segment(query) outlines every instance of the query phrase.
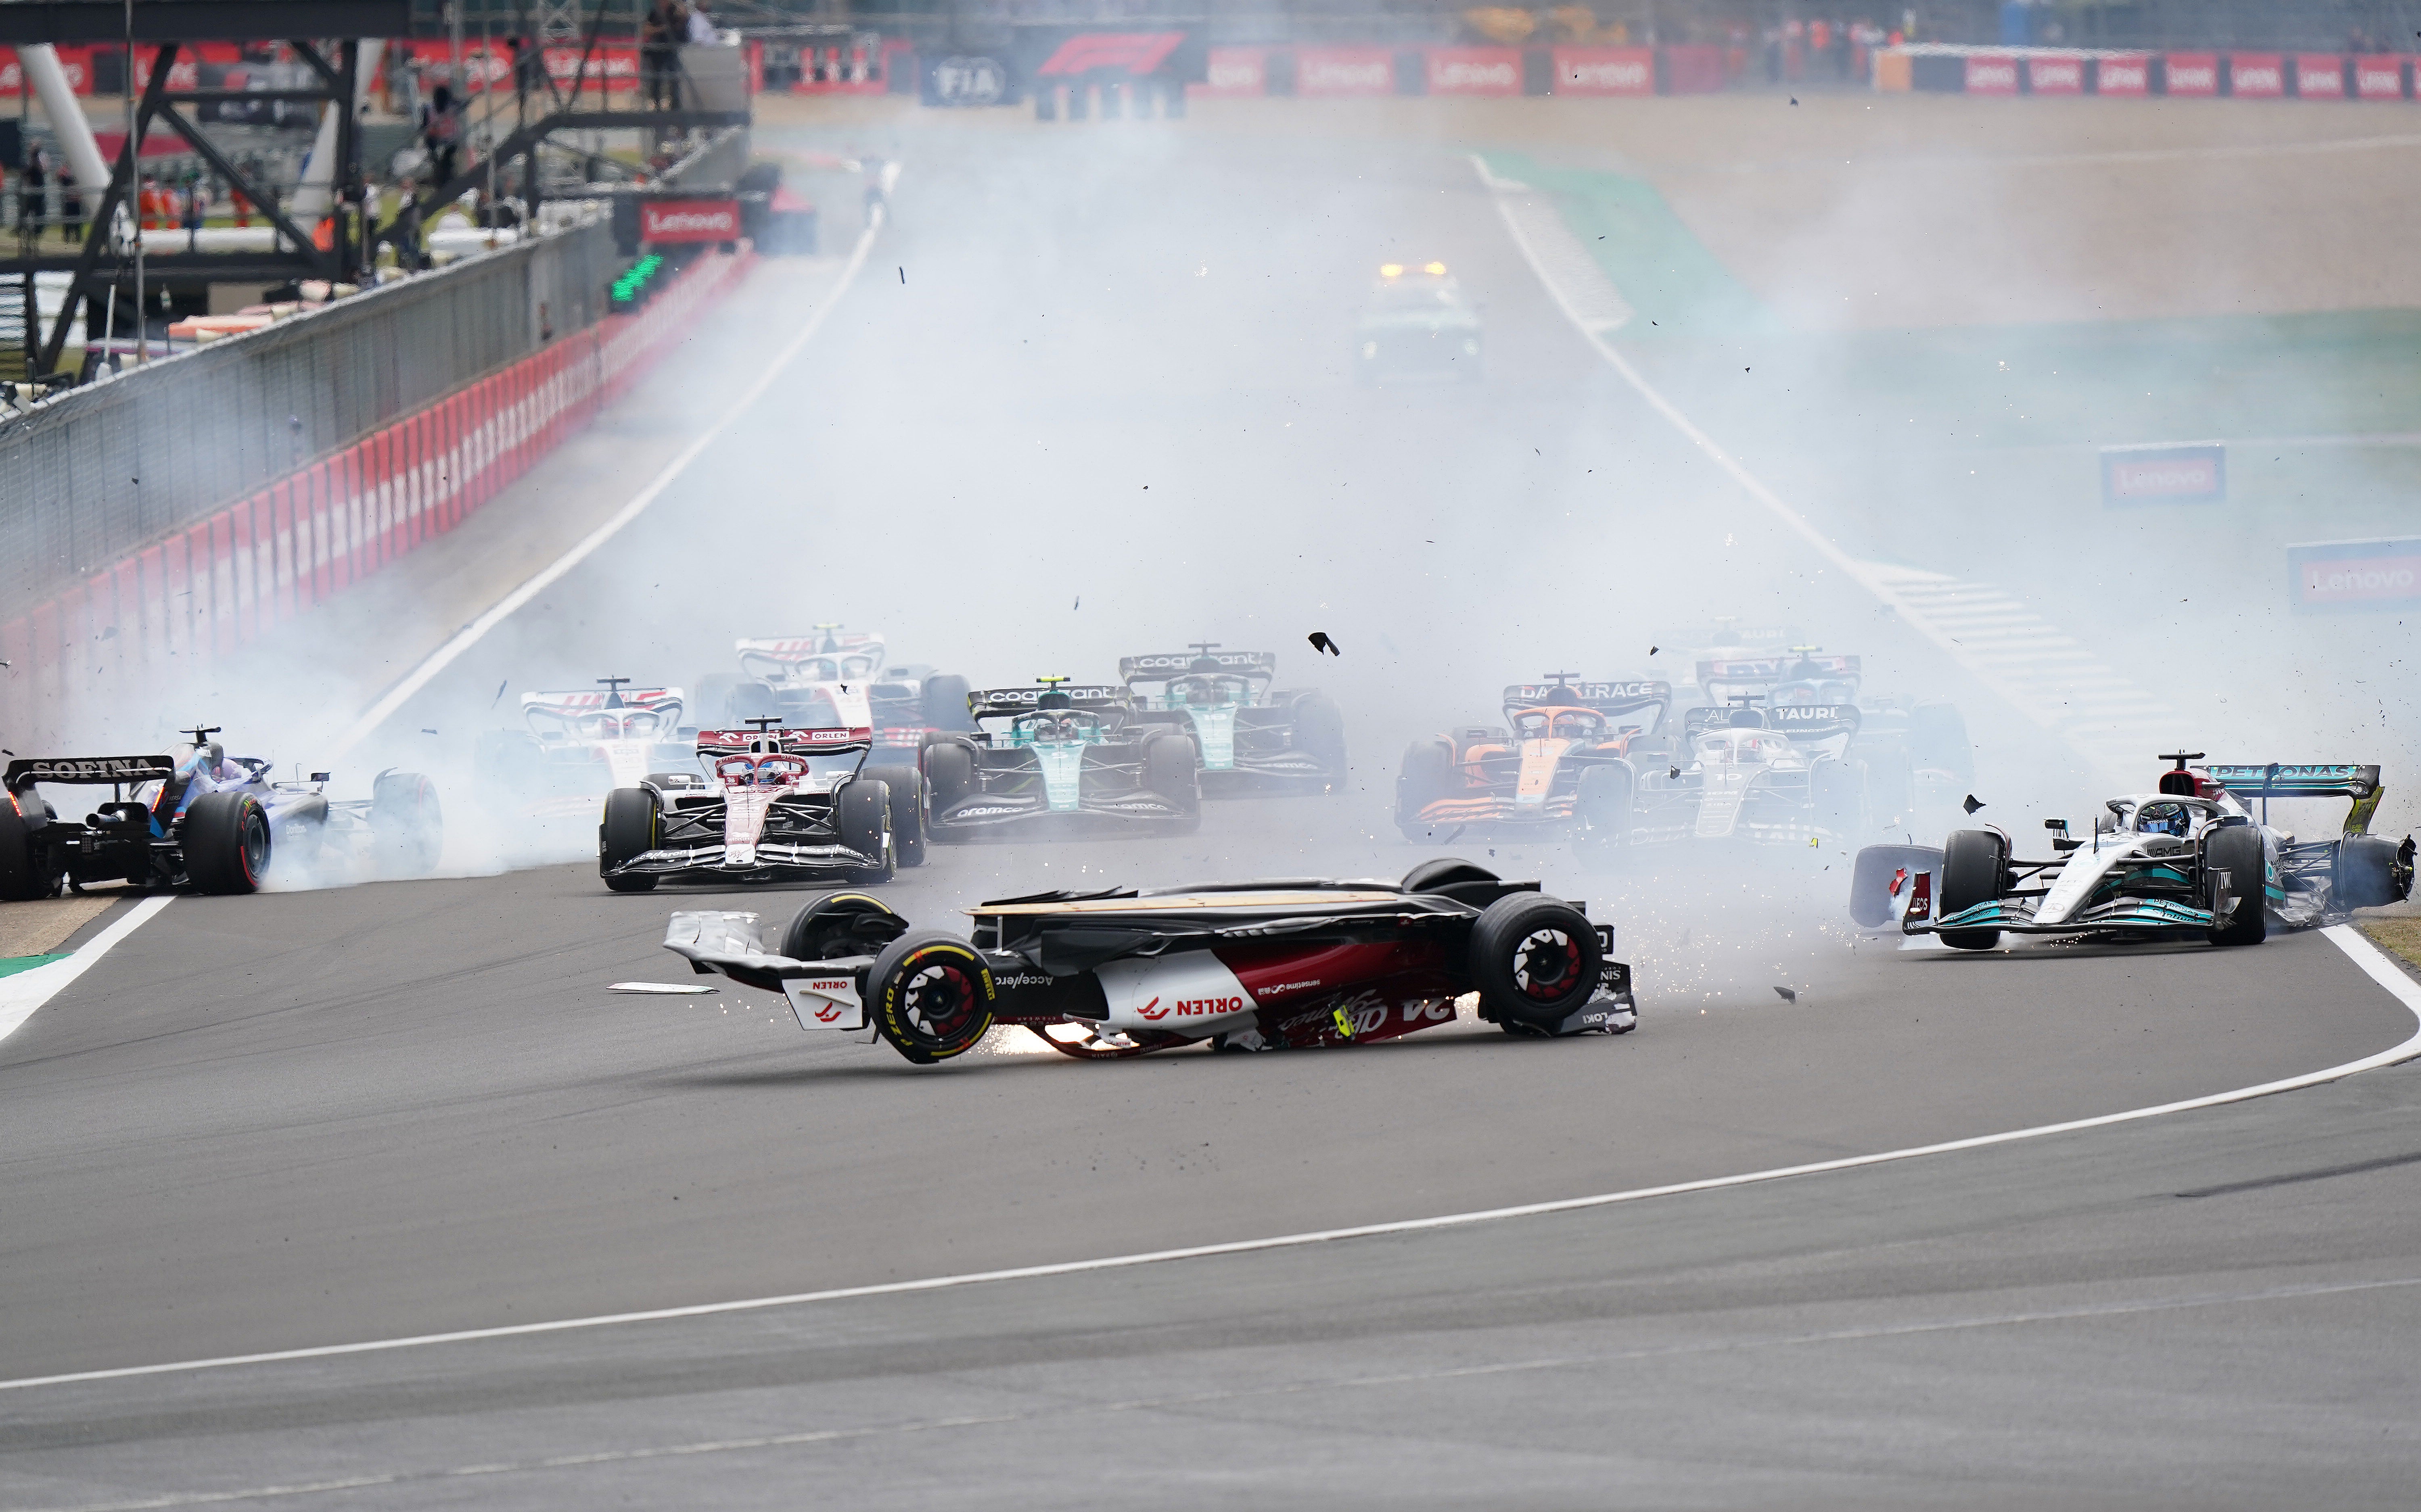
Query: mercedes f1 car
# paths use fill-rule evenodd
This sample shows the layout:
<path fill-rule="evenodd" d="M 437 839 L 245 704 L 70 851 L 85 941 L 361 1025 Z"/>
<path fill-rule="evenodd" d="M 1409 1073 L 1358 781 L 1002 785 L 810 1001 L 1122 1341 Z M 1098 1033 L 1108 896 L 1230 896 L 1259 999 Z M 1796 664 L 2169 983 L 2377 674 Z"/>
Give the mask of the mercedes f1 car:
<path fill-rule="evenodd" d="M 1132 698 L 1131 722 L 1137 726 L 1159 725 L 1191 737 L 1197 750 L 1202 791 L 1209 796 L 1258 790 L 1335 791 L 1344 779 L 1346 764 L 1342 714 L 1335 701 L 1315 690 L 1274 691 L 1276 653 L 1219 651 L 1216 643 L 1195 643 L 1191 651 L 1122 657 L 1118 673 Z"/>
<path fill-rule="evenodd" d="M 1483 379 L 1483 332 L 1479 315 L 1442 261 L 1418 265 L 1382 264 L 1356 325 L 1355 381 L 1367 385 L 1404 376 L 1425 376 L 1476 382 Z"/>
<path fill-rule="evenodd" d="M 663 881 L 754 884 L 783 881 L 887 881 L 898 865 L 920 865 L 925 854 L 926 794 L 918 770 L 906 764 L 870 765 L 874 733 L 869 728 L 790 729 L 770 719 L 752 722 L 752 730 L 700 730 L 695 746 L 696 771 L 657 773 L 608 794 L 599 833 L 600 874 L 613 892 L 647 892 Z"/>
<path fill-rule="evenodd" d="M 2220 764 L 2199 769 L 2200 753 L 2170 753 L 2154 792 L 2108 799 L 2088 837 L 2070 836 L 2066 819 L 2050 819 L 2052 860 L 2017 860 L 2011 837 L 1997 828 L 1954 832 L 1943 849 L 1882 846 L 1861 850 L 1852 884 L 1851 917 L 1866 927 L 1888 927 L 1896 914 L 1905 934 L 1935 936 L 1951 948 L 1985 951 L 2004 935 L 2107 932 L 2129 936 L 2202 938 L 2221 947 L 2259 943 L 2271 926 L 2295 929 L 2329 922 L 2359 908 L 2385 906 L 2411 896 L 2416 846 L 2366 834 L 2382 792 L 2378 766 Z M 2330 797 L 2352 800 L 2338 835 L 2306 843 L 2269 821 L 2272 800 Z"/>
<path fill-rule="evenodd" d="M 1064 686 L 1066 678 L 1045 678 L 1039 686 L 985 690 L 968 698 L 976 734 L 929 734 L 923 748 L 924 767 L 931 791 L 933 838 L 964 839 L 1039 827 L 1048 831 L 1099 829 L 1176 834 L 1198 829 L 1200 814 L 1199 760 L 1194 740 L 1164 724 L 1135 722 L 1132 699 L 1121 686 Z"/>
<path fill-rule="evenodd" d="M 1397 781 L 1396 819 L 1407 839 L 1423 844 L 1459 834 L 1547 838 L 1610 837 L 1628 824 L 1635 791 L 1650 774 L 1664 772 L 1666 749 L 1659 735 L 1673 693 L 1662 680 L 1575 681 L 1573 673 L 1554 673 L 1548 682 L 1508 685 L 1503 692 L 1504 726 L 1464 726 L 1411 744 Z"/>
<path fill-rule="evenodd" d="M 0 898 L 31 899 L 104 881 L 225 894 L 252 893 L 261 885 L 275 852 L 302 875 L 340 848 L 391 875 L 423 875 L 437 864 L 442 843 L 442 816 L 434 786 L 422 774 L 389 770 L 379 774 L 367 800 L 330 800 L 324 790 L 331 773 L 315 772 L 303 781 L 276 781 L 265 757 L 226 756 L 216 727 L 199 726 L 167 754 L 128 756 L 18 758 L 6 768 L 7 803 L 0 807 Z M 41 790 L 45 787 L 110 787 L 112 795 L 79 821 L 60 815 Z"/>
<path fill-rule="evenodd" d="M 600 793 L 636 786 L 663 771 L 695 771 L 696 730 L 681 725 L 684 696 L 679 687 L 632 688 L 628 678 L 598 678 L 601 690 L 539 691 L 522 694 L 520 704 L 526 729 L 487 731 L 480 738 L 474 767 L 484 785 L 530 803 L 534 812 L 546 817 L 590 816 Z"/>
<path fill-rule="evenodd" d="M 970 731 L 967 679 L 917 664 L 887 665 L 883 637 L 870 632 L 844 632 L 837 624 L 823 623 L 806 636 L 740 640 L 734 644 L 743 671 L 738 675 L 712 673 L 700 680 L 698 714 L 702 722 L 739 725 L 764 717 L 799 728 L 873 727 L 878 745 L 917 746 L 928 730 Z"/>
<path fill-rule="evenodd" d="M 1401 882 L 1296 880 L 1082 894 L 1056 892 L 983 903 L 973 910 L 974 940 L 917 929 L 869 895 L 841 893 L 814 901 L 773 942 L 759 938 L 755 913 L 675 913 L 664 943 L 695 969 L 788 996 L 800 1026 L 881 1035 L 910 1061 L 929 1065 L 967 1052 L 995 1023 L 1022 1025 L 1073 1058 L 1119 1058 L 1208 1041 L 1215 1050 L 1254 1051 L 1376 1043 L 1456 1020 L 1458 998 L 1476 992 L 1478 1017 L 1513 1035 L 1543 1037 L 1632 1030 L 1637 1012 L 1629 966 L 1613 959 L 1612 927 L 1591 923 L 1584 908 L 1456 859 L 1418 865 Z"/>

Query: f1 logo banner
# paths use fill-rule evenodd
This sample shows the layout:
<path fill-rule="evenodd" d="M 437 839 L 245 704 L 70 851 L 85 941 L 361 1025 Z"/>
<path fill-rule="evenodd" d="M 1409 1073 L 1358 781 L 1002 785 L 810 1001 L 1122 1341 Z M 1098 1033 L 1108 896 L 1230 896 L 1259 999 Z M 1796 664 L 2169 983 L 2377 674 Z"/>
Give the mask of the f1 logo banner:
<path fill-rule="evenodd" d="M 1157 77 L 1178 84 L 1200 84 L 1208 81 L 1208 48 L 1198 35 L 1179 27 L 1111 31 L 1088 27 L 1046 26 L 1023 29 L 1020 49 L 1025 81 L 1036 83 L 1120 82 Z"/>
<path fill-rule="evenodd" d="M 2421 603 L 2421 536 L 2288 545 L 2291 603 L 2297 611 L 2407 611 Z"/>
<path fill-rule="evenodd" d="M 735 198 L 645 200 L 639 203 L 639 240 L 644 243 L 715 243 L 738 241 L 742 234 L 739 201 Z"/>
<path fill-rule="evenodd" d="M 2103 504 L 2129 505 L 2157 502 L 2220 502 L 2226 499 L 2225 446 L 2217 443 L 2106 447 L 2101 452 Z"/>

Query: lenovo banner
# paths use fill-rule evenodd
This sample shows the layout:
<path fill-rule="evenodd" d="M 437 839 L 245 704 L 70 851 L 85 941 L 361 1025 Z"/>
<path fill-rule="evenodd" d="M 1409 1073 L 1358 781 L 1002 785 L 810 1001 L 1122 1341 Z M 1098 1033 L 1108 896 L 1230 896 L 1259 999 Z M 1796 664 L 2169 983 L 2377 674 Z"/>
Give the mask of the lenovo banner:
<path fill-rule="evenodd" d="M 741 209 L 737 198 L 643 200 L 639 206 L 640 241 L 646 244 L 736 242 L 742 236 Z"/>
<path fill-rule="evenodd" d="M 1649 95 L 1655 92 L 1654 54 L 1650 48 L 1557 47 L 1553 50 L 1554 76 L 1552 89 L 1554 94 L 1589 95 Z"/>
<path fill-rule="evenodd" d="M 2367 55 L 2355 57 L 2353 68 L 2356 96 L 2366 101 L 2404 99 L 2404 80 L 2405 59 L 2393 55 Z"/>
<path fill-rule="evenodd" d="M 2226 498 L 2225 446 L 2216 443 L 2110 447 L 2101 452 L 2102 489 L 2104 505 L 2128 505 L 2157 502 L 2220 502 Z"/>
<path fill-rule="evenodd" d="M 2112 96 L 2146 96 L 2149 92 L 2150 60 L 2144 55 L 2102 56 L 2096 66 L 2095 90 L 2098 94 Z"/>
<path fill-rule="evenodd" d="M 1303 97 L 1338 97 L 1387 95 L 1395 92 L 1395 66 L 1393 51 L 1383 47 L 1325 47 L 1296 50 L 1296 92 Z"/>
<path fill-rule="evenodd" d="M 2308 611 L 2366 611 L 2408 610 L 2421 603 L 2421 537 L 2289 544 L 2290 600 L 2295 609 Z"/>
<path fill-rule="evenodd" d="M 2219 61 L 2216 55 L 2205 53 L 2173 53 L 2166 55 L 2164 70 L 2165 91 L 2169 96 L 2214 97 L 2219 91 Z"/>
<path fill-rule="evenodd" d="M 1198 98 L 1242 98 L 1259 97 L 1269 93 L 1269 49 L 1255 47 L 1216 47 L 1209 49 L 1205 80 L 1189 87 L 1189 93 Z"/>
<path fill-rule="evenodd" d="M 2286 69 L 2282 56 L 2273 54 L 2234 54 L 2229 57 L 2229 91 L 2236 98 L 2281 98 L 2285 95 Z"/>
<path fill-rule="evenodd" d="M 2027 63 L 2028 87 L 2032 93 L 2039 95 L 2065 94 L 2082 94 L 2085 86 L 2085 58 L 2079 57 L 2031 57 Z"/>
<path fill-rule="evenodd" d="M 2337 99 L 2346 97 L 2346 59 L 2336 55 L 2299 55 L 2294 60 L 2297 95 L 2308 99 Z"/>
<path fill-rule="evenodd" d="M 1520 49 L 1508 47 L 1439 47 L 1426 50 L 1426 84 L 1428 92 L 1434 95 L 1452 94 L 1514 96 L 1523 93 L 1523 58 Z"/>
<path fill-rule="evenodd" d="M 1964 61 L 1964 90 L 1971 95 L 2016 95 L 2019 91 L 2018 62 L 2012 55 L 1969 55 Z"/>

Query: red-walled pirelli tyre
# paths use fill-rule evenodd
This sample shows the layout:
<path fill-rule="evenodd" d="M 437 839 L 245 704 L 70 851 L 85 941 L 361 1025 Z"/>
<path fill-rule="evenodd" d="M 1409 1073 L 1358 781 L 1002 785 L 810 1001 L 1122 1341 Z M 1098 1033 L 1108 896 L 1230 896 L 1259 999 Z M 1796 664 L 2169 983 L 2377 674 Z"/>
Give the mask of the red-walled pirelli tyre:
<path fill-rule="evenodd" d="M 249 792 L 225 791 L 206 793 L 193 803 L 180 824 L 180 835 L 188 879 L 199 891 L 211 894 L 248 894 L 256 891 L 268 867 L 272 847 L 271 828 L 265 809 Z"/>
<path fill-rule="evenodd" d="M 1560 899 L 1534 892 L 1504 896 L 1488 906 L 1473 927 L 1468 945 L 1469 972 L 1485 1005 L 1508 1032 L 1552 1030 L 1590 1000 L 1599 983 L 1604 955 L 1595 927 L 1578 909 Z"/>
<path fill-rule="evenodd" d="M 885 948 L 867 972 L 867 1007 L 880 1033 L 911 1063 L 933 1064 L 963 1052 L 977 1043 L 992 1025 L 995 986 L 983 958 L 967 942 L 939 931 L 908 933 Z"/>

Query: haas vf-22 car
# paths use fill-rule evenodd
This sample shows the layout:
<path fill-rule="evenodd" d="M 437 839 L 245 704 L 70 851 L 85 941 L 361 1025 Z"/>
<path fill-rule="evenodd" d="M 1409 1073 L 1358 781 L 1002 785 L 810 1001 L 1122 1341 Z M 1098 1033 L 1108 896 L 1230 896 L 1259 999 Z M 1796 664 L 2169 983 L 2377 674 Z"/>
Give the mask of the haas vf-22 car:
<path fill-rule="evenodd" d="M 974 941 L 911 926 L 867 894 L 838 894 L 809 904 L 773 942 L 758 938 L 754 913 L 676 913 L 664 943 L 695 968 L 789 997 L 800 1025 L 881 1035 L 910 1061 L 928 1065 L 966 1052 L 996 1022 L 1025 1027 L 1070 1057 L 1116 1058 L 1200 1043 L 1233 1052 L 1374 1043 L 1455 1021 L 1458 997 L 1476 992 L 1479 1017 L 1519 1036 L 1625 1033 L 1637 1021 L 1629 967 L 1612 959 L 1612 928 L 1591 923 L 1583 908 L 1456 859 L 1419 865 L 1400 882 L 1293 880 L 1084 894 L 1056 892 L 983 903 L 973 910 Z"/>
<path fill-rule="evenodd" d="M 913 765 L 870 765 L 871 728 L 789 729 L 767 718 L 743 730 L 702 730 L 697 737 L 695 770 L 657 772 L 608 795 L 600 830 L 600 872 L 610 891 L 649 891 L 661 881 L 758 883 L 785 881 L 887 881 L 898 865 L 917 865 L 924 860 L 926 806 L 920 774 Z"/>
<path fill-rule="evenodd" d="M 6 767 L 7 803 L 0 805 L 0 898 L 27 899 L 54 896 L 63 887 L 107 881 L 237 895 L 258 890 L 275 852 L 305 876 L 340 850 L 389 875 L 422 875 L 437 865 L 442 842 L 442 818 L 434 786 L 422 774 L 391 771 L 378 774 L 368 800 L 330 800 L 323 791 L 331 774 L 313 772 L 306 781 L 275 781 L 267 758 L 226 756 L 216 727 L 200 726 L 166 754 L 125 756 L 19 758 Z M 45 787 L 108 787 L 112 794 L 79 821 L 57 813 L 41 790 Z"/>
<path fill-rule="evenodd" d="M 2272 925 L 2295 929 L 2330 922 L 2356 909 L 2390 905 L 2412 896 L 2415 845 L 2366 834 L 2382 792 L 2377 765 L 2190 764 L 2202 754 L 2173 752 L 2154 791 L 2109 799 L 2087 837 L 2071 836 L 2066 819 L 2048 820 L 2053 859 L 2017 859 L 2011 838 L 1997 829 L 1954 831 L 1943 849 L 1881 845 L 1861 850 L 1852 882 L 1851 917 L 1868 927 L 1886 928 L 1897 916 L 1905 934 L 1934 936 L 1954 949 L 1990 950 L 2005 934 L 2108 933 L 2135 937 L 2202 938 L 2218 946 L 2259 943 Z M 2308 843 L 2270 821 L 2272 801 L 2335 797 L 2352 801 L 2338 834 Z"/>
<path fill-rule="evenodd" d="M 1132 699 L 1132 721 L 1138 726 L 1157 725 L 1190 736 L 1198 752 L 1201 789 L 1207 797 L 1262 791 L 1314 793 L 1337 790 L 1345 777 L 1346 758 L 1342 713 L 1334 700 L 1316 690 L 1276 690 L 1276 653 L 1220 651 L 1216 643 L 1196 643 L 1189 652 L 1149 654 L 1121 658 L 1118 672 Z"/>

